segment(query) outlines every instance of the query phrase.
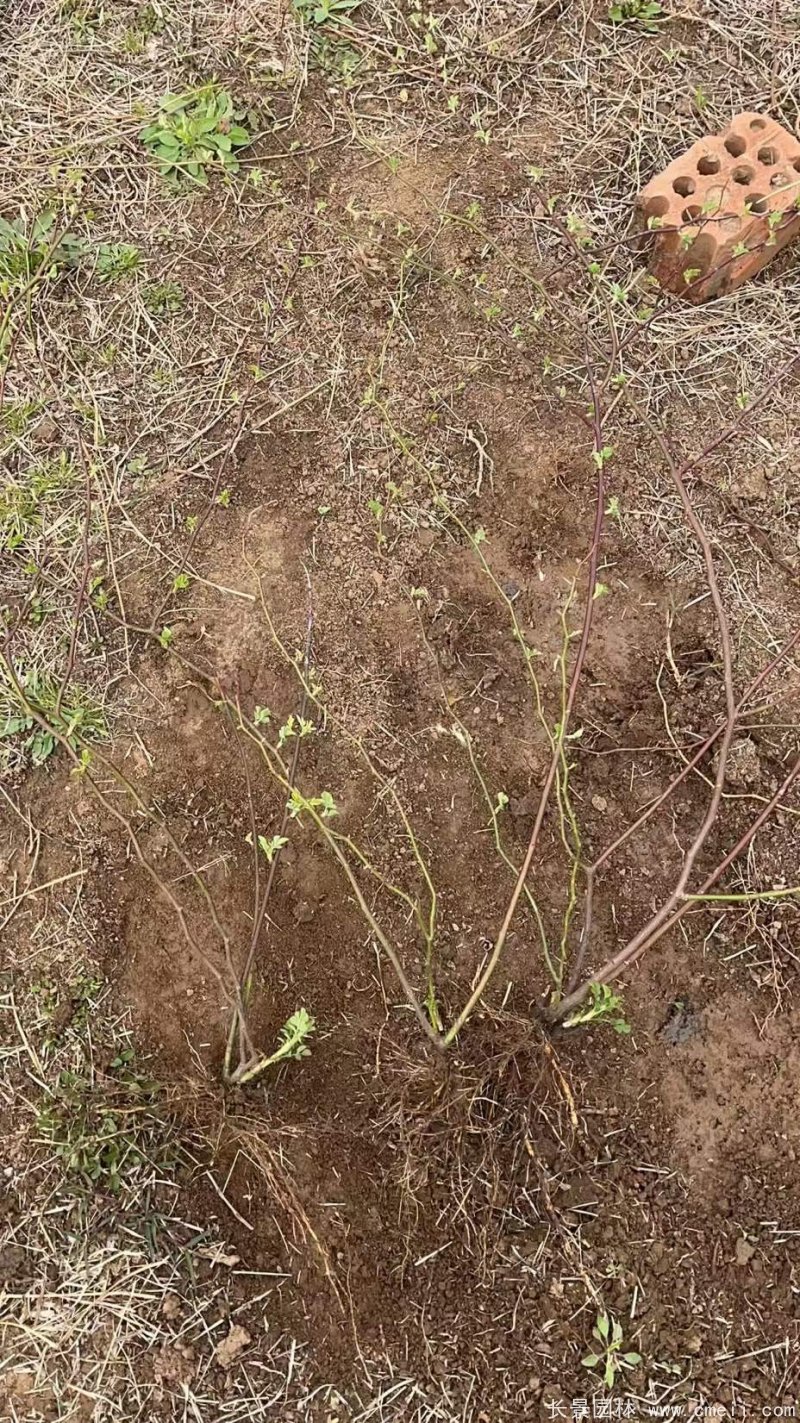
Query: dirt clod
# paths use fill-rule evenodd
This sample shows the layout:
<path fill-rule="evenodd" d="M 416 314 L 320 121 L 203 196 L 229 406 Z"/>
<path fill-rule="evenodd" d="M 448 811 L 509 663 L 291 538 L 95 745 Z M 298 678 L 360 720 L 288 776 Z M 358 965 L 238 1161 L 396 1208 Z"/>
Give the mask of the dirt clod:
<path fill-rule="evenodd" d="M 222 1368 L 227 1369 L 231 1368 L 245 1349 L 249 1346 L 252 1341 L 250 1334 L 241 1325 L 233 1324 L 230 1328 L 228 1334 L 217 1346 L 214 1352 L 214 1357 L 216 1361 Z"/>

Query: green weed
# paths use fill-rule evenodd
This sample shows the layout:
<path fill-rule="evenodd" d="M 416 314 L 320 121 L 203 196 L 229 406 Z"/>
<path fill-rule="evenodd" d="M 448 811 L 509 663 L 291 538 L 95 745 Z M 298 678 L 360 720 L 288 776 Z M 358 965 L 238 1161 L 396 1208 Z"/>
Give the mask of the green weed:
<path fill-rule="evenodd" d="M 108 725 L 102 708 L 90 693 L 72 682 L 59 699 L 60 685 L 54 677 L 35 668 L 15 670 L 22 696 L 8 673 L 0 665 L 0 742 L 19 737 L 24 751 L 34 766 L 40 765 L 52 755 L 59 743 L 55 731 L 65 737 L 76 752 L 84 742 L 104 740 L 108 737 Z M 53 727 L 53 731 L 45 730 L 36 720 L 34 713 L 38 713 Z"/>
<path fill-rule="evenodd" d="M 46 210 L 31 220 L 22 210 L 18 218 L 11 220 L 0 218 L 0 295 L 6 296 L 24 287 L 38 274 L 50 277 L 58 276 L 64 269 L 75 265 L 83 250 L 83 242 L 71 233 L 57 234 L 55 213 Z"/>
<path fill-rule="evenodd" d="M 30 542 L 43 531 L 46 519 L 62 496 L 74 488 L 78 478 L 78 472 L 70 455 L 65 450 L 53 459 L 38 463 L 21 475 L 6 482 L 0 490 L 0 547 L 13 551 Z"/>
<path fill-rule="evenodd" d="M 60 17 L 65 20 L 78 35 L 97 27 L 102 23 L 104 16 L 102 4 L 92 0 L 59 0 L 58 11 Z"/>
<path fill-rule="evenodd" d="M 152 1159 L 154 1150 L 160 1145 L 162 1158 L 164 1121 L 160 1089 L 152 1079 L 137 1069 L 134 1050 L 126 1047 L 111 1062 L 107 1073 L 97 1074 L 92 1071 L 62 1070 L 37 1117 L 37 1128 L 42 1140 L 62 1163 L 70 1185 L 81 1193 L 103 1188 L 117 1195 L 127 1180 Z"/>
<path fill-rule="evenodd" d="M 137 270 L 140 264 L 140 252 L 136 246 L 124 243 L 101 243 L 96 250 L 95 273 L 101 282 L 115 281 Z"/>
<path fill-rule="evenodd" d="M 0 410 L 0 427 L 14 438 L 19 438 L 27 432 L 31 421 L 41 408 L 40 401 L 20 399 L 7 401 Z"/>
<path fill-rule="evenodd" d="M 320 26 L 328 24 L 337 25 L 347 18 L 349 13 L 359 8 L 362 0 L 294 0 L 294 8 L 302 22 L 307 25 Z"/>
<path fill-rule="evenodd" d="M 103 980 L 87 970 L 79 973 L 62 987 L 48 978 L 31 984 L 31 992 L 37 1002 L 45 1030 L 45 1050 L 54 1047 L 66 1025 L 79 1030 L 85 1026 L 96 1005 L 103 988 Z"/>
<path fill-rule="evenodd" d="M 309 32 L 311 57 L 316 67 L 339 76 L 345 82 L 352 77 L 362 64 L 362 57 L 352 46 L 343 41 L 340 31 L 349 18 L 350 14 L 360 7 L 361 0 L 293 0 L 294 9 L 301 23 Z"/>
<path fill-rule="evenodd" d="M 376 526 L 376 540 L 379 551 L 384 548 L 387 540 L 386 535 L 383 528 L 383 524 L 386 508 L 381 499 L 377 497 L 372 497 L 367 502 L 367 507 L 370 513 L 374 518 Z"/>
<path fill-rule="evenodd" d="M 126 29 L 122 41 L 122 48 L 124 52 L 133 56 L 137 56 L 143 53 L 148 39 L 163 30 L 163 20 L 153 4 L 142 5 L 135 18 L 133 24 Z"/>
<path fill-rule="evenodd" d="M 632 1368 L 642 1362 L 641 1355 L 635 1352 L 623 1352 L 623 1332 L 620 1323 L 602 1311 L 597 1316 L 592 1332 L 593 1337 L 598 1345 L 598 1349 L 584 1357 L 581 1361 L 584 1367 L 591 1369 L 602 1365 L 604 1386 L 609 1390 L 613 1388 L 617 1375 L 621 1369 Z"/>
<path fill-rule="evenodd" d="M 250 142 L 251 133 L 240 121 L 242 115 L 236 111 L 230 94 L 213 82 L 178 95 L 168 95 L 162 100 L 157 118 L 141 130 L 140 136 L 145 146 L 158 162 L 161 175 L 176 183 L 184 179 L 206 187 L 208 181 L 208 168 L 217 167 L 229 173 L 237 173 L 239 165 L 235 150 Z"/>
<path fill-rule="evenodd" d="M 656 0 L 618 0 L 609 7 L 609 19 L 615 23 L 633 23 L 641 25 L 648 33 L 656 33 L 658 29 L 658 23 L 664 19 L 663 6 Z"/>
<path fill-rule="evenodd" d="M 168 281 L 152 283 L 145 287 L 142 293 L 143 302 L 150 314 L 158 317 L 174 314 L 182 310 L 185 304 L 185 293 L 182 287 L 174 281 Z"/>

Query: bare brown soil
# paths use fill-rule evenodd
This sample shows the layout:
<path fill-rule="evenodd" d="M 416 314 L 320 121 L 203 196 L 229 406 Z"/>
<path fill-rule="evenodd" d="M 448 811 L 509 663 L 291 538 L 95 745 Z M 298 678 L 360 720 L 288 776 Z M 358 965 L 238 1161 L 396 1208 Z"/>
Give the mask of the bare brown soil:
<path fill-rule="evenodd" d="M 454 1408 L 469 1377 L 485 1411 L 536 1417 L 544 1399 L 585 1395 L 588 1376 L 578 1361 L 594 1323 L 588 1278 L 618 1317 L 632 1315 L 637 1351 L 663 1368 L 692 1371 L 675 1396 L 773 1401 L 776 1381 L 759 1351 L 768 1340 L 780 1351 L 793 1313 L 797 1059 L 788 1008 L 776 1016 L 775 987 L 790 972 L 793 907 L 768 913 L 773 963 L 741 967 L 736 921 L 700 910 L 630 977 L 628 1040 L 606 1030 L 545 1034 L 535 1014 L 546 985 L 530 924 L 520 918 L 491 1007 L 477 1015 L 445 1070 L 430 1063 L 411 1026 L 390 1006 L 393 992 L 334 863 L 304 834 L 283 854 L 258 955 L 252 1030 L 267 1044 L 300 1001 L 320 1024 L 311 1057 L 263 1086 L 201 1108 L 225 1113 L 212 1168 L 234 1215 L 204 1180 L 183 1186 L 180 1208 L 190 1219 L 215 1220 L 250 1269 L 288 1272 L 269 1302 L 270 1327 L 303 1338 L 322 1379 L 347 1388 L 367 1358 L 402 1358 L 414 1376 L 451 1375 Z M 424 522 L 381 552 L 344 503 L 321 525 L 317 510 L 334 478 L 322 428 L 295 441 L 249 441 L 242 453 L 235 508 L 201 540 L 204 576 L 249 591 L 258 567 L 273 616 L 288 638 L 301 639 L 307 598 L 302 563 L 313 564 L 314 659 L 335 706 L 374 742 L 409 806 L 439 889 L 447 1002 L 463 997 L 507 901 L 510 878 L 488 849 L 485 811 L 460 748 L 441 732 L 450 704 L 481 738 L 488 775 L 509 797 L 507 817 L 515 860 L 525 847 L 547 750 L 533 720 L 516 647 L 471 551 Z M 80 780 L 55 786 L 52 774 L 32 786 L 32 811 L 67 840 L 71 824 L 95 851 L 85 890 L 118 1004 L 129 1007 L 161 1080 L 215 1092 L 228 1025 L 215 984 L 187 949 L 173 916 Z M 584 432 L 531 411 L 522 379 L 510 378 L 502 394 L 474 382 L 468 403 L 493 455 L 492 483 L 474 504 L 475 517 L 493 530 L 490 559 L 546 666 L 560 651 L 553 613 L 589 539 L 591 480 Z M 672 766 L 656 686 L 668 610 L 690 593 L 612 533 L 606 556 L 619 592 L 600 608 L 579 710 L 585 752 L 574 784 L 588 851 L 608 842 L 668 781 Z M 162 654 L 143 651 L 137 662 L 138 693 L 129 711 L 148 752 L 122 740 L 115 751 L 205 875 L 237 943 L 246 944 L 253 906 L 248 807 L 240 748 L 200 682 Z M 178 634 L 189 656 L 235 684 L 245 706 L 294 707 L 297 687 L 269 641 L 258 607 L 201 592 Z M 682 842 L 704 806 L 704 785 L 689 782 L 669 815 L 655 818 L 601 886 L 596 908 L 597 956 L 605 956 L 669 888 Z M 319 735 L 302 754 L 301 779 L 335 788 L 344 827 L 383 851 L 396 835 L 363 771 L 333 735 Z M 672 626 L 672 726 L 701 728 L 721 705 L 709 618 L 701 605 Z M 564 890 L 556 828 L 550 825 L 535 879 L 546 921 L 555 928 Z M 290 1206 L 279 1202 L 242 1142 L 252 1132 L 278 1137 Z M 765 833 L 760 852 L 786 877 L 796 864 L 793 819 Z M 168 874 L 177 867 L 158 828 L 144 828 L 142 847 Z M 706 858 L 712 865 L 748 808 L 732 804 Z M 760 787 L 779 774 L 770 746 L 753 737 Z M 253 796 L 258 825 L 275 822 L 280 800 L 263 786 Z M 187 891 L 198 935 L 207 932 L 196 893 Z M 261 1305 L 237 1316 L 257 1338 Z M 424 586 L 430 595 L 417 613 L 406 588 Z M 746 777 L 730 794 L 749 796 Z"/>

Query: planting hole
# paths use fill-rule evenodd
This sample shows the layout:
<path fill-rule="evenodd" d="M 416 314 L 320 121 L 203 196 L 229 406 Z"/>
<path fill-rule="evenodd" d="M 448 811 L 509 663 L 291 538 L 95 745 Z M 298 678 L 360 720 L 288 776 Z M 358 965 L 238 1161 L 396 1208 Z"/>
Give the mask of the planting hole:
<path fill-rule="evenodd" d="M 681 196 L 687 197 L 694 193 L 696 186 L 694 180 L 687 176 L 680 176 L 673 181 L 673 190 Z"/>
<path fill-rule="evenodd" d="M 713 175 L 719 172 L 721 166 L 719 158 L 713 155 L 706 155 L 699 159 L 697 166 L 698 173 L 704 176 Z"/>
<path fill-rule="evenodd" d="M 755 118 L 750 121 L 750 128 L 754 131 L 760 131 L 766 128 L 767 124 L 766 120 L 762 118 Z"/>
<path fill-rule="evenodd" d="M 726 139 L 724 144 L 725 148 L 730 155 L 736 158 L 741 156 L 746 150 L 746 141 L 737 135 L 731 135 Z"/>
<path fill-rule="evenodd" d="M 760 215 L 769 211 L 769 204 L 767 198 L 759 194 L 748 195 L 746 202 L 747 209 L 752 213 Z"/>
<path fill-rule="evenodd" d="M 766 166 L 774 166 L 779 160 L 779 156 L 777 150 L 773 147 L 767 146 L 759 149 L 757 154 L 759 162 Z"/>
<path fill-rule="evenodd" d="M 746 186 L 750 184 L 754 177 L 754 170 L 748 166 L 742 165 L 733 170 L 732 177 L 734 182 L 741 185 Z"/>
<path fill-rule="evenodd" d="M 682 221 L 685 223 L 694 223 L 702 216 L 702 207 L 698 204 L 691 204 L 684 209 L 682 215 Z"/>

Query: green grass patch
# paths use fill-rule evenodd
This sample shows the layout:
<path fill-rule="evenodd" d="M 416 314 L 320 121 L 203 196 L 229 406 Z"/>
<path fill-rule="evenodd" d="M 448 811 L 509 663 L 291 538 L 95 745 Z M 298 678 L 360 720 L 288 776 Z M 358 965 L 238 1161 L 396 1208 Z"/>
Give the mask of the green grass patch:
<path fill-rule="evenodd" d="M 59 275 L 64 269 L 75 265 L 83 251 L 83 242 L 70 232 L 60 233 L 56 223 L 56 214 L 46 210 L 30 220 L 24 213 L 11 220 L 0 218 L 0 294 L 6 296 L 26 286 L 37 275 L 52 277 Z"/>
<path fill-rule="evenodd" d="M 101 1189 L 117 1194 L 140 1175 L 143 1167 L 163 1169 L 173 1157 L 169 1148 L 170 1132 L 163 1091 L 158 1084 L 138 1067 L 134 1049 L 126 1046 L 112 1059 L 106 1071 L 97 1071 L 87 1063 L 80 1069 L 62 1069 L 37 1115 L 37 1135 L 63 1165 L 66 1186 L 81 1196 Z"/>
<path fill-rule="evenodd" d="M 0 546 L 11 552 L 30 544 L 44 532 L 49 522 L 58 517 L 58 505 L 65 495 L 73 493 L 81 475 L 67 451 L 62 451 L 54 458 L 36 463 L 22 474 L 7 480 L 0 491 Z"/>
<path fill-rule="evenodd" d="M 38 766 L 50 758 L 59 744 L 57 732 L 64 737 L 77 753 L 84 742 L 106 740 L 109 734 L 107 720 L 103 709 L 90 692 L 72 681 L 59 699 L 60 684 L 51 674 L 32 667 L 15 670 L 20 691 L 4 665 L 0 664 L 0 743 L 16 741 L 32 764 Z M 48 730 L 36 720 L 37 712 L 53 730 Z"/>
<path fill-rule="evenodd" d="M 179 283 L 171 280 L 150 283 L 142 289 L 142 299 L 146 309 L 153 316 L 160 317 L 176 314 L 184 308 L 186 299 L 184 290 Z"/>
<path fill-rule="evenodd" d="M 111 282 L 116 281 L 136 271 L 140 267 L 141 253 L 135 245 L 123 243 L 100 243 L 96 249 L 95 262 L 95 273 L 101 282 Z"/>

